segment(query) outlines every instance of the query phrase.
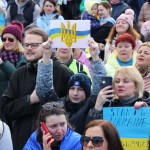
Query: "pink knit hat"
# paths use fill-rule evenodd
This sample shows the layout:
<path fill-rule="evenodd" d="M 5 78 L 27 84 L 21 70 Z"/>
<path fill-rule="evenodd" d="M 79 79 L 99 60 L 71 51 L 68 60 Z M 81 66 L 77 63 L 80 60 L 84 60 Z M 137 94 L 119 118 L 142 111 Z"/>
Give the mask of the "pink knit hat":
<path fill-rule="evenodd" d="M 6 33 L 10 33 L 14 35 L 20 42 L 22 42 L 22 38 L 23 28 L 23 24 L 17 21 L 12 21 L 10 24 L 5 27 L 3 31 L 1 36 L 4 37 L 2 36 Z"/>
<path fill-rule="evenodd" d="M 124 20 L 132 27 L 133 27 L 134 13 L 132 9 L 127 9 L 124 14 L 122 14 L 118 17 L 116 21 L 119 20 Z"/>

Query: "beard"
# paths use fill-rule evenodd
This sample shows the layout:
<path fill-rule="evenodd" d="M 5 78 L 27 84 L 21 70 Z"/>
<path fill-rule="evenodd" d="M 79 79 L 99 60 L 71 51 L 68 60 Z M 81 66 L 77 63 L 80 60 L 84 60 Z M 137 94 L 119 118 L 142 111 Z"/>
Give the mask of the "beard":
<path fill-rule="evenodd" d="M 32 60 L 29 59 L 29 61 L 26 57 L 27 62 L 32 62 L 30 63 L 36 64 L 39 60 L 40 59 L 43 57 L 41 56 L 42 57 L 38 57 Z"/>

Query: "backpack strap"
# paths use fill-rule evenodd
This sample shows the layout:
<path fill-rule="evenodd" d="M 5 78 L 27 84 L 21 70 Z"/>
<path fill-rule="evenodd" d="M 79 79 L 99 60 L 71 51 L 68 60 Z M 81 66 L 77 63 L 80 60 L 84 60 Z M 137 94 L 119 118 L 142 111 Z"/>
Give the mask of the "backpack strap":
<path fill-rule="evenodd" d="M 4 124 L 0 119 L 0 140 L 2 138 L 4 131 Z"/>
<path fill-rule="evenodd" d="M 76 65 L 79 73 L 80 72 L 83 71 L 83 64 L 80 62 L 76 61 Z"/>

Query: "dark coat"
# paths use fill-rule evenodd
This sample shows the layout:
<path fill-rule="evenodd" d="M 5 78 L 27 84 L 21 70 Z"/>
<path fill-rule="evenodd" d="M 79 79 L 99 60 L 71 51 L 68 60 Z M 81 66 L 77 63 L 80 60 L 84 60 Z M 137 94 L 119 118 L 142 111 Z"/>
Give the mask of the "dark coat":
<path fill-rule="evenodd" d="M 97 97 L 96 95 L 91 95 L 89 98 L 79 103 L 74 103 L 69 100 L 69 98 L 66 98 L 62 99 L 64 102 L 65 109 L 67 113 L 69 120 L 70 124 L 71 124 L 75 131 L 81 134 L 83 134 L 83 133 L 86 123 L 89 110 L 94 107 L 95 103 L 95 101 Z"/>
<path fill-rule="evenodd" d="M 4 63 L 0 64 L 0 97 L 8 85 L 9 80 L 12 74 L 16 69 L 21 67 L 22 66 L 26 64 L 26 60 L 24 58 L 23 56 L 19 61 L 15 67 L 12 63 L 9 62 L 11 61 L 2 62 Z"/>
<path fill-rule="evenodd" d="M 38 103 L 30 105 L 29 102 L 30 96 L 33 91 L 34 91 L 36 83 L 37 67 L 33 66 L 33 64 L 29 63 L 27 65 L 22 67 L 15 72 L 11 77 L 9 86 L 8 87 L 2 96 L 1 104 L 2 110 L 2 112 L 6 120 L 12 122 L 13 120 L 12 132 L 12 136 L 14 147 L 15 150 L 21 150 L 33 131 L 36 129 L 36 124 L 41 105 L 42 104 Z M 61 97 L 66 95 L 67 89 L 67 84 L 69 79 L 73 74 L 67 67 L 54 58 L 53 74 L 54 88 L 57 94 L 57 95 Z"/>
<path fill-rule="evenodd" d="M 92 31 L 94 32 L 90 35 L 94 38 L 93 39 L 98 43 L 102 43 L 104 44 L 107 42 L 105 40 L 108 36 L 112 27 L 115 26 L 110 22 L 108 22 L 98 28 Z"/>

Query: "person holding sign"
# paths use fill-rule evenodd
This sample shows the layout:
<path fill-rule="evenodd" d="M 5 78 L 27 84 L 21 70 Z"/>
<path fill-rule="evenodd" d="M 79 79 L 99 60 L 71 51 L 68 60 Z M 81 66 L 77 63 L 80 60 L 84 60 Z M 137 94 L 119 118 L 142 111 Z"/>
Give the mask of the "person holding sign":
<path fill-rule="evenodd" d="M 68 90 L 66 97 L 59 99 L 53 87 L 53 72 L 52 74 L 53 70 L 52 71 L 53 65 L 52 61 L 50 58 L 49 54 L 45 50 L 45 53 L 47 53 L 43 59 L 38 62 L 38 71 L 36 81 L 36 91 L 37 95 L 41 101 L 42 102 L 48 101 L 51 100 L 56 101 L 60 100 L 63 101 L 70 123 L 75 127 L 75 131 L 79 133 L 82 133 L 84 129 L 86 122 L 86 120 L 89 110 L 94 107 L 97 95 L 97 92 L 101 89 L 100 84 L 96 81 L 100 81 L 102 76 L 105 76 L 103 70 L 105 70 L 101 59 L 99 58 L 98 53 L 98 45 L 97 43 L 97 48 L 93 47 L 94 41 L 92 40 L 89 44 L 92 58 L 93 84 L 93 88 L 91 93 L 91 81 L 89 77 L 85 74 L 83 72 L 77 73 L 70 78 L 67 86 Z M 47 46 L 49 46 L 49 43 L 46 43 Z M 50 48 L 49 51 L 51 51 Z"/>
<path fill-rule="evenodd" d="M 117 70 L 114 77 L 113 85 L 108 86 L 102 89 L 99 93 L 96 101 L 95 108 L 91 109 L 89 113 L 89 117 L 93 119 L 102 118 L 102 111 L 103 107 L 107 107 L 109 106 L 114 107 L 133 106 L 136 108 L 140 108 L 142 106 L 147 106 L 147 104 L 150 104 L 150 102 L 149 95 L 143 95 L 144 89 L 144 83 L 141 75 L 138 70 L 134 67 L 129 66 L 127 67 L 123 67 Z M 114 88 L 112 89 L 110 91 L 110 88 Z M 108 99 L 111 98 L 112 100 Z"/>
<path fill-rule="evenodd" d="M 87 124 L 87 126 L 85 128 L 85 132 L 83 136 L 81 137 L 81 141 L 83 148 L 83 150 L 116 150 L 123 150 L 123 148 L 120 140 L 119 135 L 116 129 L 113 124 L 107 121 L 101 120 L 94 120 Z"/>
<path fill-rule="evenodd" d="M 69 126 L 67 119 L 66 111 L 63 108 L 64 105 L 63 104 L 60 100 L 59 102 L 50 102 L 43 105 L 39 116 L 39 127 L 30 137 L 24 147 L 23 150 L 52 150 L 56 149 L 65 150 L 81 150 L 81 148 L 80 139 L 81 135 L 73 131 Z M 40 127 L 42 122 L 43 123 L 45 124 L 45 128 L 47 128 L 49 133 L 47 133 Z"/>

